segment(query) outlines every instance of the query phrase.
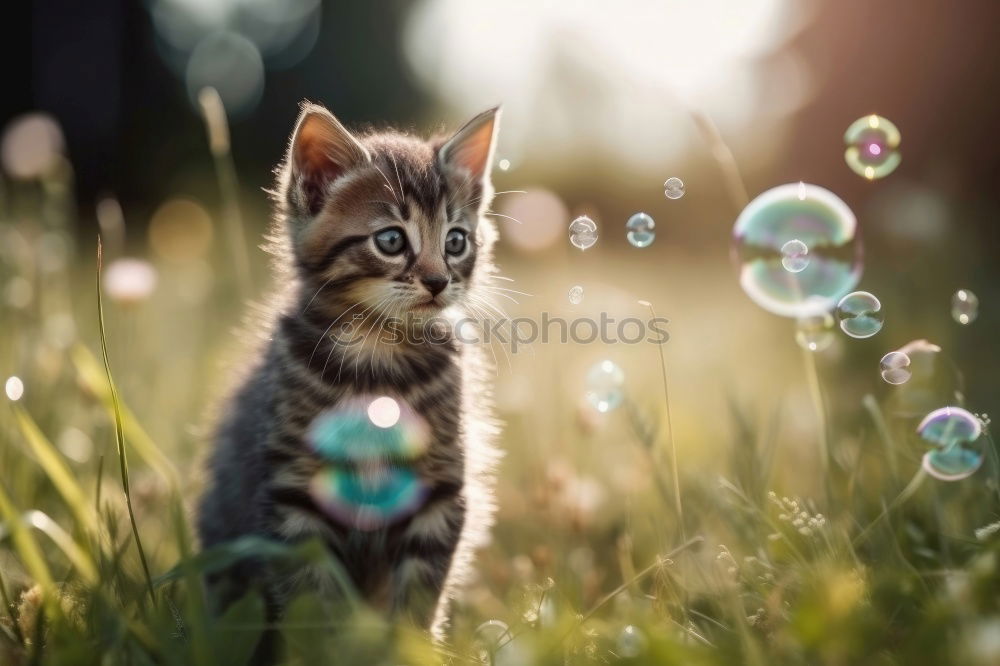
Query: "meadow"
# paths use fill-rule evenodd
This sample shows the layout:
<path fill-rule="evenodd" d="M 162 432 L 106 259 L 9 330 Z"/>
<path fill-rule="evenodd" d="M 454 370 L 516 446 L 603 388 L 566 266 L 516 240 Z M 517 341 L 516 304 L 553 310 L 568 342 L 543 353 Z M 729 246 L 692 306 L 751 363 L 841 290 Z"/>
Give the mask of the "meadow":
<path fill-rule="evenodd" d="M 264 194 L 240 187 L 225 143 L 212 143 L 222 203 L 210 210 L 181 196 L 160 207 L 144 233 L 110 197 L 97 208 L 102 241 L 81 232 L 73 202 L 72 164 L 63 159 L 36 179 L 4 179 L 0 199 L 1 364 L 7 389 L 0 415 L 0 594 L 0 664 L 243 664 L 265 628 L 281 632 L 292 664 L 399 664 L 891 664 L 1000 663 L 1000 467 L 982 408 L 991 396 L 968 392 L 964 376 L 984 369 L 949 357 L 956 345 L 986 356 L 988 335 L 950 322 L 946 305 L 905 309 L 907 283 L 893 284 L 884 265 L 873 274 L 888 309 L 885 349 L 839 335 L 831 349 L 816 353 L 795 344 L 792 327 L 749 304 L 726 265 L 731 221 L 744 201 L 732 202 L 729 221 L 637 251 L 615 237 L 582 254 L 563 239 L 543 255 L 527 255 L 502 242 L 498 263 L 528 297 L 496 304 L 513 314 L 642 315 L 652 306 L 671 321 L 666 345 L 535 344 L 513 355 L 495 345 L 497 410 L 504 423 L 496 524 L 491 545 L 479 554 L 476 577 L 457 601 L 450 641 L 435 647 L 420 633 L 387 623 L 357 602 L 331 608 L 311 594 L 298 598 L 277 626 L 265 626 L 262 599 L 254 589 L 219 617 L 211 614 L 200 576 L 242 557 L 263 557 L 294 567 L 306 562 L 334 567 L 317 543 L 292 546 L 251 541 L 200 553 L 190 527 L 213 402 L 226 385 L 226 367 L 241 356 L 240 315 L 268 294 L 267 257 L 256 247 L 268 208 Z M 945 482 L 921 471 L 925 442 L 916 427 L 931 408 L 964 405 L 978 416 L 985 462 L 968 478 Z M 927 351 L 924 381 L 898 386 L 879 381 L 877 357 L 923 332 L 921 321 L 944 351 Z M 587 370 L 603 358 L 615 358 L 627 377 L 620 407 L 601 413 L 583 398 Z M 727 186 L 725 164 L 692 175 L 686 199 L 656 203 L 663 210 L 698 210 L 699 187 L 713 199 Z M 498 172 L 498 190 L 516 189 L 523 176 Z M 566 288 L 579 282 L 587 289 L 582 303 L 567 303 Z M 517 196 L 498 197 L 496 210 L 516 215 Z M 582 201 L 583 184 L 563 186 L 566 198 Z M 710 245 L 711 262 L 683 246 Z M 654 252 L 665 252 L 667 268 L 656 274 Z M 512 223 L 499 220 L 502 239 Z"/>

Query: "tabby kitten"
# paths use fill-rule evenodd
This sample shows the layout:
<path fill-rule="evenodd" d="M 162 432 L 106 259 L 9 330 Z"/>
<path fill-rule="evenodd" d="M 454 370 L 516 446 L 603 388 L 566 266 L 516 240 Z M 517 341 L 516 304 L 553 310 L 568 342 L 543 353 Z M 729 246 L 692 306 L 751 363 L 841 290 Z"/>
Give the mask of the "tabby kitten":
<path fill-rule="evenodd" d="M 397 132 L 352 134 L 325 108 L 304 102 L 273 194 L 277 212 L 271 242 L 281 288 L 264 324 L 259 327 L 263 343 L 246 368 L 246 376 L 223 406 L 208 467 L 208 487 L 200 503 L 198 528 L 204 549 L 251 534 L 289 543 L 319 537 L 365 600 L 393 617 L 407 619 L 440 635 L 447 620 L 448 601 L 492 523 L 493 426 L 480 349 L 454 341 L 449 331 L 438 330 L 432 342 L 420 336 L 395 335 L 388 343 L 382 329 L 390 317 L 445 315 L 468 302 L 492 272 L 491 251 L 496 232 L 484 215 L 493 195 L 490 176 L 499 110 L 482 112 L 447 140 L 422 140 Z M 318 416 L 346 403 L 380 395 L 392 396 L 417 414 L 428 426 L 429 444 L 410 465 L 425 490 L 419 506 L 405 516 L 370 530 L 334 518 L 317 503 L 308 486 L 323 464 L 307 440 L 310 426 Z M 282 606 L 300 590 L 320 590 L 334 601 L 339 593 L 336 582 L 316 568 L 280 573 L 260 562 L 245 562 L 209 580 L 224 604 L 256 584 L 264 590 L 272 618 L 280 617 Z M 335 334 L 347 321 L 354 330 L 351 345 Z"/>

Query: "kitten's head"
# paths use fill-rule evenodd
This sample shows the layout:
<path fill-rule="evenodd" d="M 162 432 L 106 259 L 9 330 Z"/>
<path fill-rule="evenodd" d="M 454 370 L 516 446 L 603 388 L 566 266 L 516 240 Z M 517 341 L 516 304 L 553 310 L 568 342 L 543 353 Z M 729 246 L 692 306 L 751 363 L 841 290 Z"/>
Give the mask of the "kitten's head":
<path fill-rule="evenodd" d="M 499 110 L 494 108 L 475 117 L 450 138 L 425 141 L 398 133 L 351 134 L 327 109 L 306 102 L 293 132 L 276 194 L 285 231 L 305 298 L 313 298 L 309 309 L 332 314 L 352 309 L 355 314 L 432 315 L 460 302 L 488 263 L 495 232 L 483 216 L 493 194 L 490 177 Z"/>

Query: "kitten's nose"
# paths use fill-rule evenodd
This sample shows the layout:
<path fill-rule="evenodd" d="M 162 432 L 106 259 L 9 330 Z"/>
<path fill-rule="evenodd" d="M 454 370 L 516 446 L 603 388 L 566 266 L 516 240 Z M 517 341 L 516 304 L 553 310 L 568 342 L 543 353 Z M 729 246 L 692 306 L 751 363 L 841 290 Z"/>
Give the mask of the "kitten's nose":
<path fill-rule="evenodd" d="M 444 276 L 433 275 L 426 277 L 422 277 L 421 282 L 427 289 L 431 293 L 432 297 L 436 297 L 440 293 L 447 287 L 450 281 L 450 277 Z"/>

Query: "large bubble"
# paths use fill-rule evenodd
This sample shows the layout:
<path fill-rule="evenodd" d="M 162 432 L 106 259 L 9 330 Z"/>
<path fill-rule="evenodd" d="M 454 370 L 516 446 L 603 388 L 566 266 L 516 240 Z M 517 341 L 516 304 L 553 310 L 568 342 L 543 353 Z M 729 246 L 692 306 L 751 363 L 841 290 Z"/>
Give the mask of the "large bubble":
<path fill-rule="evenodd" d="M 740 285 L 753 301 L 768 311 L 781 316 L 801 318 L 829 311 L 858 284 L 862 270 L 860 241 L 857 234 L 857 223 L 853 212 L 839 197 L 824 188 L 803 183 L 791 183 L 772 188 L 751 201 L 741 213 L 734 226 L 734 255 L 738 261 Z M 788 271 L 782 261 L 788 258 L 782 249 L 791 241 L 798 241 L 808 248 L 809 263 L 797 272 Z"/>
<path fill-rule="evenodd" d="M 322 413 L 309 425 L 307 439 L 312 449 L 324 463 L 312 478 L 309 488 L 314 501 L 328 516 L 354 529 L 367 530 L 379 529 L 411 514 L 419 508 L 426 497 L 428 489 L 411 463 L 427 451 L 431 435 L 428 423 L 404 401 L 388 396 L 361 396 Z"/>
<path fill-rule="evenodd" d="M 933 448 L 924 455 L 922 463 L 924 470 L 932 476 L 941 480 L 950 481 L 960 480 L 972 475 L 983 463 L 984 455 L 981 447 L 977 444 L 982 435 L 982 422 L 977 417 L 961 407 L 949 406 L 935 410 L 927 415 L 919 425 L 917 431 L 923 440 Z"/>

